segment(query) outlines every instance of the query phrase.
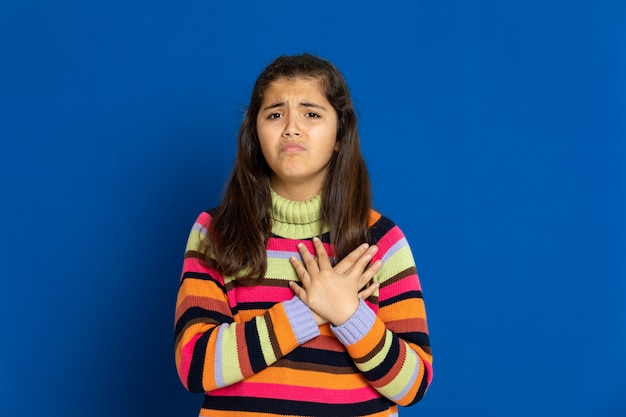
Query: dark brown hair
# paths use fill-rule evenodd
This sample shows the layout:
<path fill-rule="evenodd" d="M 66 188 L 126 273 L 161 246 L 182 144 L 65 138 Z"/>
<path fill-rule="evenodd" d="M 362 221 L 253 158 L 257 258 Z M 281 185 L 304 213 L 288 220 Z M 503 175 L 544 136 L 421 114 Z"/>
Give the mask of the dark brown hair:
<path fill-rule="evenodd" d="M 256 119 L 266 90 L 271 83 L 282 78 L 292 79 L 302 77 L 318 80 L 326 98 L 336 111 L 338 118 L 337 140 L 339 147 L 330 160 L 325 184 L 322 192 L 321 225 L 328 225 L 330 240 L 336 251 L 332 255 L 336 260 L 340 260 L 361 244 L 368 241 L 368 219 L 371 206 L 371 184 L 365 163 L 361 153 L 355 112 L 347 85 L 341 73 L 330 62 L 308 54 L 293 56 L 282 56 L 273 61 L 259 76 L 253 89 L 249 105 L 239 130 L 235 162 L 220 204 L 213 213 L 213 217 L 205 243 L 206 262 L 226 276 L 234 276 L 245 281 L 263 279 L 267 266 L 266 244 L 271 235 L 271 200 L 270 183 L 271 171 L 262 154 L 256 128 Z"/>

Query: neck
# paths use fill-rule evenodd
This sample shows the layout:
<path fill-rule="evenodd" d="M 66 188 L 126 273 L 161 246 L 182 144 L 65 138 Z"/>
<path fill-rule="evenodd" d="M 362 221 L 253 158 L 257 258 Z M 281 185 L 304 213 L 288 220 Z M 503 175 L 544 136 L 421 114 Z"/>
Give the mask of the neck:
<path fill-rule="evenodd" d="M 287 199 L 277 193 L 272 188 L 272 232 L 277 235 L 288 238 L 297 239 L 307 238 L 318 235 L 326 229 L 320 231 L 320 225 L 321 193 L 308 200 L 302 200 L 300 201 Z"/>
<path fill-rule="evenodd" d="M 309 181 L 301 183 L 289 183 L 289 184 L 279 181 L 275 178 L 272 178 L 271 183 L 271 187 L 279 196 L 292 201 L 304 201 L 312 199 L 322 191 L 322 184 L 313 183 Z"/>

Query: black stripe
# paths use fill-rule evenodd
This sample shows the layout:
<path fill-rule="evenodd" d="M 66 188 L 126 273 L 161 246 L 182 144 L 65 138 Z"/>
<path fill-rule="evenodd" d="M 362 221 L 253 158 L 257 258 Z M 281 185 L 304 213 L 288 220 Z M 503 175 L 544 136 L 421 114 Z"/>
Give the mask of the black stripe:
<path fill-rule="evenodd" d="M 284 357 L 285 359 L 295 362 L 326 365 L 338 367 L 347 367 L 356 368 L 353 361 L 347 352 L 339 352 L 316 349 L 314 348 L 298 347 Z"/>
<path fill-rule="evenodd" d="M 419 401 L 424 397 L 426 390 L 428 386 L 428 372 L 425 368 L 424 372 L 425 371 L 421 382 L 415 397 L 414 398 L 407 406 L 413 405 Z"/>
<path fill-rule="evenodd" d="M 375 244 L 381 240 L 394 226 L 395 228 L 395 223 L 385 216 L 381 216 L 379 220 L 370 227 L 369 233 L 370 243 Z"/>
<path fill-rule="evenodd" d="M 210 331 L 200 337 L 196 342 L 191 361 L 187 382 L 189 391 L 195 393 L 199 393 L 205 391 L 202 385 L 204 364 L 206 351 L 209 338 L 212 332 Z"/>
<path fill-rule="evenodd" d="M 422 292 L 415 290 L 411 291 L 404 292 L 388 299 L 382 300 L 379 305 L 380 308 L 408 299 L 415 298 L 419 299 L 423 299 Z"/>
<path fill-rule="evenodd" d="M 256 373 L 262 370 L 267 366 L 262 353 L 258 330 L 257 329 L 256 320 L 251 320 L 251 321 L 244 323 L 244 331 L 248 352 L 248 356 L 252 370 Z"/>
<path fill-rule="evenodd" d="M 388 374 L 391 369 L 395 364 L 399 356 L 400 350 L 400 342 L 398 337 L 393 337 L 389 352 L 386 356 L 385 360 L 377 366 L 369 371 L 364 372 L 364 376 L 370 381 L 376 381 Z"/>
<path fill-rule="evenodd" d="M 219 324 L 226 323 L 232 323 L 234 318 L 212 310 L 208 310 L 198 307 L 191 307 L 184 312 L 176 323 L 174 333 L 175 339 L 178 337 L 179 333 L 183 331 L 189 321 L 201 319 L 202 321 Z"/>
<path fill-rule="evenodd" d="M 389 409 L 391 405 L 390 401 L 383 397 L 367 401 L 355 403 L 331 404 L 316 402 L 312 402 L 298 401 L 286 399 L 275 399 L 248 397 L 228 397 L 206 396 L 202 407 L 209 410 L 213 409 L 218 410 L 266 413 L 271 413 L 285 415 L 295 415 L 325 417 L 352 416 L 359 416 L 373 414 Z"/>
<path fill-rule="evenodd" d="M 237 304 L 238 310 L 238 311 L 255 310 L 267 310 L 277 304 L 276 302 L 243 302 Z"/>
<path fill-rule="evenodd" d="M 430 347 L 430 342 L 428 334 L 423 332 L 408 332 L 404 333 L 397 333 L 397 336 L 406 341 L 420 346 L 421 347 Z"/>
<path fill-rule="evenodd" d="M 211 275 L 207 273 L 195 272 L 188 271 L 183 273 L 180 284 L 182 284 L 187 279 L 196 279 L 201 280 L 210 281 L 214 283 L 224 292 L 226 292 L 226 288 L 215 278 Z"/>

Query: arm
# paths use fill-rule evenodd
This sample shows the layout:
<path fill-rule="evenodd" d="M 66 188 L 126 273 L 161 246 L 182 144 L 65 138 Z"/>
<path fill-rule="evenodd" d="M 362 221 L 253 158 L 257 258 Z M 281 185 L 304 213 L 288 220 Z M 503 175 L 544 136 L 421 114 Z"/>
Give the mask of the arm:
<path fill-rule="evenodd" d="M 220 273 L 209 268 L 202 260 L 198 251 L 202 236 L 206 233 L 210 220 L 209 213 L 202 213 L 194 225 L 188 240 L 176 305 L 175 324 L 175 358 L 178 374 L 185 388 L 193 392 L 206 392 L 238 382 L 260 371 L 297 347 L 318 335 L 319 330 L 314 317 L 307 306 L 296 297 L 284 302 L 275 304 L 262 315 L 245 322 L 239 322 L 232 312 L 223 278 Z"/>
<path fill-rule="evenodd" d="M 380 283 L 379 296 L 379 311 L 377 316 L 363 301 L 350 319 L 340 326 L 332 327 L 334 333 L 344 345 L 357 366 L 373 387 L 386 397 L 398 404 L 405 406 L 413 404 L 422 398 L 432 379 L 432 357 L 430 348 L 425 309 L 421 289 L 412 254 L 404 236 L 398 227 L 393 224 L 378 241 L 379 253 L 375 256 L 383 258 L 383 266 L 374 279 Z"/>

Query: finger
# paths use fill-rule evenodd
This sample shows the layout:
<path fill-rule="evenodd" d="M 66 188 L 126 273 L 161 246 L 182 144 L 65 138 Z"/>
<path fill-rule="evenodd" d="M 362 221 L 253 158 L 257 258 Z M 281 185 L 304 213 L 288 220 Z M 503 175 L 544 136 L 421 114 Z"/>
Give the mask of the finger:
<path fill-rule="evenodd" d="M 375 245 L 371 245 L 366 251 L 354 264 L 347 272 L 349 274 L 353 273 L 357 273 L 361 274 L 365 271 L 373 257 L 376 253 L 378 251 L 378 247 Z"/>
<path fill-rule="evenodd" d="M 295 294 L 297 296 L 301 299 L 305 296 L 306 293 L 304 289 L 297 284 L 297 283 L 293 281 L 289 281 L 289 286 L 291 289 Z"/>
<path fill-rule="evenodd" d="M 295 270 L 303 285 L 308 285 L 310 276 L 309 275 L 305 267 L 302 262 L 300 262 L 295 256 L 291 256 L 293 257 L 290 257 L 290 261 Z"/>
<path fill-rule="evenodd" d="M 344 258 L 336 265 L 335 264 L 335 269 L 338 273 L 342 274 L 346 274 L 358 260 L 367 250 L 369 246 L 366 242 L 358 247 L 349 254 Z"/>
<path fill-rule="evenodd" d="M 323 268 L 330 268 L 331 264 L 327 253 L 322 242 L 318 237 L 314 237 L 313 242 L 316 252 L 317 259 L 317 263 L 320 269 Z"/>
<path fill-rule="evenodd" d="M 381 260 L 377 260 L 377 261 L 364 271 L 361 276 L 359 280 L 359 288 L 361 288 L 369 282 L 380 269 L 382 265 L 382 261 Z"/>
<path fill-rule="evenodd" d="M 314 273 L 319 270 L 318 263 L 308 249 L 303 243 L 298 243 L 297 247 L 300 254 L 304 263 L 304 267 L 305 267 L 307 271 Z"/>
<path fill-rule="evenodd" d="M 359 298 L 365 300 L 374 294 L 377 289 L 378 291 L 379 285 L 380 284 L 376 282 L 371 285 L 362 291 L 361 290 L 358 294 Z"/>

